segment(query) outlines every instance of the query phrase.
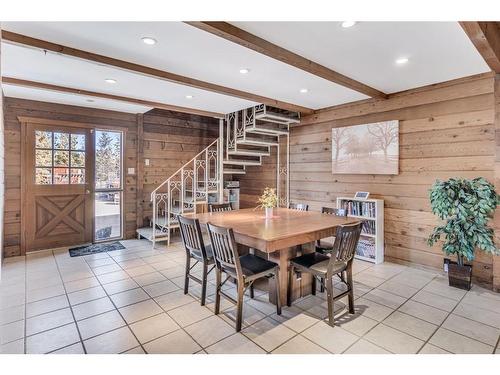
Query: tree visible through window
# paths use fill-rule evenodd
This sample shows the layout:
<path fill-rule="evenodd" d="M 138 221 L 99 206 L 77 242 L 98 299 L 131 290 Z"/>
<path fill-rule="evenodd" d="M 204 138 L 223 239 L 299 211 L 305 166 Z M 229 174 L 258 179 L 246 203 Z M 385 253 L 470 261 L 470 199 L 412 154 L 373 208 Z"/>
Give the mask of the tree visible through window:
<path fill-rule="evenodd" d="M 106 131 L 96 131 L 96 173 L 96 189 L 112 189 L 121 187 L 121 133 Z"/>

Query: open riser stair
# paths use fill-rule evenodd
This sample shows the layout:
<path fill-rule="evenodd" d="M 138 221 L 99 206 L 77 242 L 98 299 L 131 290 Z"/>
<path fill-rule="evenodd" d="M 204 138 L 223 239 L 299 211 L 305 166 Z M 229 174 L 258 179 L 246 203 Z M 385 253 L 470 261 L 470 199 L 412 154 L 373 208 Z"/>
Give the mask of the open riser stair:
<path fill-rule="evenodd" d="M 158 186 L 151 194 L 153 213 L 149 227 L 137 229 L 138 237 L 153 241 L 153 248 L 158 241 L 165 241 L 169 244 L 172 231 L 179 227 L 176 216 L 205 210 L 208 203 L 223 203 L 223 184 L 224 176 L 239 175 L 246 174 L 246 167 L 257 167 L 262 165 L 262 158 L 270 156 L 272 146 L 277 148 L 277 169 L 276 186 L 281 206 L 288 206 L 288 133 L 290 124 L 299 122 L 298 114 L 269 107 L 262 104 L 228 114 L 221 120 L 219 129 L 221 137 L 214 141 Z"/>

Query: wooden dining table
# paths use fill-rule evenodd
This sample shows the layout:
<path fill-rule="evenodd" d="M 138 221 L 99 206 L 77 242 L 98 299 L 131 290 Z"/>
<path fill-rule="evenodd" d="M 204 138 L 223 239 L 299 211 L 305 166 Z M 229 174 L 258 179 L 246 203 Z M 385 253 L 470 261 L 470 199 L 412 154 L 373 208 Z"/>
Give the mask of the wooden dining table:
<path fill-rule="evenodd" d="M 249 248 L 256 249 L 256 254 L 274 262 L 280 265 L 280 296 L 282 305 L 286 304 L 288 289 L 291 288 L 291 301 L 312 293 L 312 279 L 310 275 L 294 276 L 290 282 L 288 276 L 289 260 L 295 257 L 300 253 L 307 253 L 315 251 L 315 241 L 335 235 L 336 229 L 339 225 L 355 223 L 357 219 L 345 217 L 341 217 L 309 211 L 301 211 L 284 208 L 275 208 L 272 218 L 266 218 L 265 211 L 261 209 L 249 209 L 208 213 L 189 214 L 185 216 L 198 219 L 202 225 L 209 223 L 220 226 L 233 229 L 236 241 L 242 248 L 242 252 Z M 269 293 L 269 298 L 272 303 L 276 303 L 274 293 Z M 271 291 L 274 285 L 269 285 Z M 270 283 L 274 283 L 274 280 L 270 279 Z"/>

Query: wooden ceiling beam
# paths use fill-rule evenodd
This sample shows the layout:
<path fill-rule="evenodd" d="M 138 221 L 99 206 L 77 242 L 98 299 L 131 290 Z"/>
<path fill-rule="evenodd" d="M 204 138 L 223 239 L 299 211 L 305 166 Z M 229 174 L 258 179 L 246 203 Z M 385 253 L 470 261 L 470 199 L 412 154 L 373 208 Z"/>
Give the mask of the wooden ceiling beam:
<path fill-rule="evenodd" d="M 386 98 L 387 94 L 326 67 L 270 42 L 226 22 L 210 22 L 192 21 L 186 23 L 192 26 L 215 35 L 272 58 L 337 84 L 353 90 L 373 98 Z"/>
<path fill-rule="evenodd" d="M 11 43 L 28 46 L 69 56 L 111 66 L 128 71 L 171 82 L 217 93 L 261 103 L 283 109 L 308 114 L 314 113 L 312 109 L 247 92 L 203 81 L 142 65 L 78 49 L 7 31 L 2 30 L 2 39 Z"/>
<path fill-rule="evenodd" d="M 225 115 L 218 113 L 190 108 L 173 105 L 151 101 L 97 92 L 84 90 L 68 87 L 55 85 L 39 82 L 8 77 L 2 77 L 2 84 L 12 85 L 53 91 L 73 94 L 105 99 L 112 100 L 134 104 L 173 111 L 190 114 L 210 117 L 221 118 Z"/>
<path fill-rule="evenodd" d="M 479 22 L 475 21 L 473 22 L 459 22 L 461 26 L 490 68 L 496 73 L 500 73 L 500 27 L 498 22 Z"/>

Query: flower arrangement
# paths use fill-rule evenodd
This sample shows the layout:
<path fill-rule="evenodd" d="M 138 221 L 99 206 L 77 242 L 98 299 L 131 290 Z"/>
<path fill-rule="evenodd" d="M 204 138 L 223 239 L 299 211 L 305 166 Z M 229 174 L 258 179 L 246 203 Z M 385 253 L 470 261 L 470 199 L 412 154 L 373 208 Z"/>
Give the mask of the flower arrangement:
<path fill-rule="evenodd" d="M 267 187 L 264 190 L 263 194 L 259 197 L 258 201 L 259 205 L 258 204 L 257 208 L 272 208 L 277 207 L 278 199 L 278 197 L 276 193 L 276 189 Z"/>

